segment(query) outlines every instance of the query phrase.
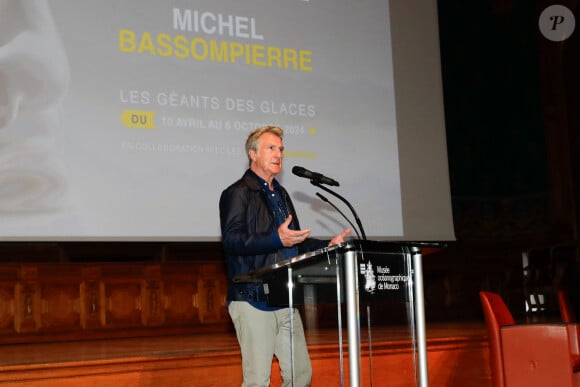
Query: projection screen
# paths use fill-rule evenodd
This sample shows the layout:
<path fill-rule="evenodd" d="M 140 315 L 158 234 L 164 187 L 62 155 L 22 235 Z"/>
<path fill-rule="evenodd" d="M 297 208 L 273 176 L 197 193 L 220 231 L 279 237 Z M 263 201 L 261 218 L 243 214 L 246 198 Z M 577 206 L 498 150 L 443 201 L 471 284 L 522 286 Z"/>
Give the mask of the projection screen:
<path fill-rule="evenodd" d="M 329 187 L 352 203 L 369 239 L 435 241 L 454 240 L 447 164 L 439 54 L 436 1 L 404 0 L 273 0 L 269 1 L 101 0 L 0 0 L 0 240 L 109 240 L 210 241 L 220 239 L 218 202 L 221 191 L 240 177 L 249 165 L 243 144 L 249 132 L 260 125 L 278 125 L 285 130 L 284 170 L 278 179 L 291 194 L 303 227 L 312 228 L 312 236 L 330 237 L 350 225 L 339 212 L 316 196 L 321 192 L 352 221 L 354 216 L 341 201 L 291 173 L 292 167 L 300 166 L 338 180 L 340 187 Z"/>

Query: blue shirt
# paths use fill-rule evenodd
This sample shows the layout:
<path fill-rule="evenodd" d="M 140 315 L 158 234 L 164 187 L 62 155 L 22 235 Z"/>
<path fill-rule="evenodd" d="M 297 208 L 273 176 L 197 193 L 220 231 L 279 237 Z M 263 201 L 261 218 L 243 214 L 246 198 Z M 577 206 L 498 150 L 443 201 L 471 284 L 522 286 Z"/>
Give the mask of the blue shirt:
<path fill-rule="evenodd" d="M 287 204 L 280 190 L 280 185 L 276 179 L 273 180 L 273 190 L 269 189 L 269 184 L 264 180 L 258 176 L 261 185 L 264 187 L 264 191 L 268 199 L 269 205 L 276 218 L 276 222 L 278 226 L 282 224 L 289 215 L 289 212 Z M 298 250 L 295 246 L 291 247 L 284 247 L 280 239 L 278 232 L 276 230 L 272 235 L 273 244 L 283 249 L 285 258 L 292 258 L 298 254 Z M 270 310 L 275 310 L 282 309 L 279 307 L 272 307 L 267 305 L 267 302 L 257 302 L 253 301 L 249 303 L 258 309 L 267 311 Z M 291 224 L 289 228 L 293 228 Z"/>

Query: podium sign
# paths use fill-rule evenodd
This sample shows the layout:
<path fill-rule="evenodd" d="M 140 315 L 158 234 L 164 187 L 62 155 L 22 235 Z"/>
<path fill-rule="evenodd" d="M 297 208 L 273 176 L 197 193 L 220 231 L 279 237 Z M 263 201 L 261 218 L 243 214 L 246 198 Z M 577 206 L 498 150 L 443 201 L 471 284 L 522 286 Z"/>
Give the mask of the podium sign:
<path fill-rule="evenodd" d="M 386 321 L 399 323 L 396 329 L 407 334 L 412 356 L 409 367 L 413 371 L 409 377 L 414 380 L 415 385 L 428 386 L 426 344 L 420 247 L 432 244 L 367 241 L 355 240 L 294 257 L 234 278 L 235 282 L 263 282 L 270 305 L 293 307 L 304 304 L 306 315 L 312 306 L 335 304 L 337 309 L 336 318 L 341 385 L 344 385 L 343 342 L 343 318 L 346 317 L 349 385 L 360 386 L 362 381 L 361 368 L 361 351 L 366 353 L 365 363 L 370 367 L 364 378 L 372 385 L 374 380 L 377 385 L 385 384 L 383 380 L 375 380 L 378 373 L 372 366 L 373 335 L 393 329 L 385 326 Z M 306 331 L 310 319 L 308 315 L 304 317 Z M 363 340 L 360 333 L 366 330 L 368 336 Z"/>
<path fill-rule="evenodd" d="M 358 261 L 358 270 L 359 292 L 362 299 L 382 299 L 394 297 L 399 298 L 405 297 L 411 280 L 409 272 L 408 262 L 398 256 L 393 259 L 393 255 L 387 254 L 375 253 L 364 254 Z"/>

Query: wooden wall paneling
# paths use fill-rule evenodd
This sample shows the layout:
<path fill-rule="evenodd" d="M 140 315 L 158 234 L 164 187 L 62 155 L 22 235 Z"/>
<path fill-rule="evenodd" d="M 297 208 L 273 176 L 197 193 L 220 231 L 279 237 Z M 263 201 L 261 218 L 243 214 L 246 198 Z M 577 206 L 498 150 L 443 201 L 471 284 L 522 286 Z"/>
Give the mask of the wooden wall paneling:
<path fill-rule="evenodd" d="M 95 265 L 88 266 L 82 266 L 82 281 L 80 287 L 80 292 L 81 308 L 80 312 L 81 322 L 81 327 L 86 330 L 89 329 L 97 329 L 102 327 L 105 325 L 104 314 L 104 291 L 101 293 L 101 270 L 99 266 Z"/>
<path fill-rule="evenodd" d="M 225 273 L 221 270 L 223 266 L 215 263 L 208 263 L 200 266 L 201 276 L 200 287 L 200 320 L 202 324 L 209 323 L 216 323 L 228 321 L 226 305 L 227 283 Z"/>
<path fill-rule="evenodd" d="M 16 285 L 18 282 L 18 275 L 19 273 L 18 266 L 14 265 L 0 265 L 0 335 L 11 334 L 15 333 L 16 294 Z"/>
<path fill-rule="evenodd" d="M 199 298 L 200 284 L 200 274 L 194 263 L 189 263 L 185 264 L 169 264 L 163 266 L 162 275 L 162 279 L 164 284 L 163 303 L 167 326 L 194 326 L 200 324 Z"/>
<path fill-rule="evenodd" d="M 117 331 L 116 335 L 148 335 L 165 330 L 182 332 L 196 329 L 204 325 L 211 329 L 222 328 L 229 323 L 226 306 L 227 281 L 222 262 L 195 261 L 170 263 L 68 263 L 6 264 L 0 265 L 0 337 L 3 341 L 26 342 L 100 337 L 113 330 Z"/>
<path fill-rule="evenodd" d="M 105 328 L 137 328 L 142 327 L 142 309 L 144 297 L 144 288 L 145 286 L 143 266 L 138 264 L 112 264 L 110 265 L 103 265 L 102 269 L 101 290 L 101 295 L 103 299 L 102 314 L 103 324 Z"/>
<path fill-rule="evenodd" d="M 40 331 L 77 331 L 82 328 L 81 321 L 81 297 L 82 267 L 78 265 L 54 265 L 37 265 L 38 277 L 38 284 L 40 304 Z"/>
<path fill-rule="evenodd" d="M 16 331 L 20 333 L 37 332 L 40 326 L 40 296 L 38 288 L 38 270 L 37 265 L 21 265 L 19 272 L 19 280 L 15 287 L 16 291 L 16 299 L 15 322 Z"/>
<path fill-rule="evenodd" d="M 161 266 L 157 264 L 158 265 L 149 265 L 145 266 L 144 298 L 143 313 L 143 325 L 150 327 L 162 326 L 165 321 L 165 316 L 162 301 L 164 289 L 164 285 L 161 279 Z"/>

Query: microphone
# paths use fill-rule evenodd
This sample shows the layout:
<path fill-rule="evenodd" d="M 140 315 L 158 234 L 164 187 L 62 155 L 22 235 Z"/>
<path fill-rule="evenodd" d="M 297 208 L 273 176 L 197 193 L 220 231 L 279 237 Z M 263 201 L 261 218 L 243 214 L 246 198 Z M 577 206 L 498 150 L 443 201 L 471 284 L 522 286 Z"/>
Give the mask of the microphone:
<path fill-rule="evenodd" d="M 313 172 L 299 166 L 294 166 L 291 172 L 297 176 L 309 179 L 314 182 L 315 182 L 332 186 L 339 186 L 339 183 L 335 180 L 331 178 L 325 176 L 319 173 Z"/>

